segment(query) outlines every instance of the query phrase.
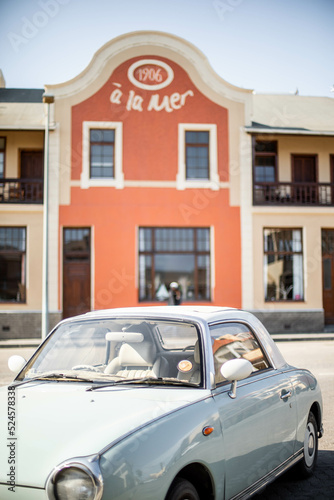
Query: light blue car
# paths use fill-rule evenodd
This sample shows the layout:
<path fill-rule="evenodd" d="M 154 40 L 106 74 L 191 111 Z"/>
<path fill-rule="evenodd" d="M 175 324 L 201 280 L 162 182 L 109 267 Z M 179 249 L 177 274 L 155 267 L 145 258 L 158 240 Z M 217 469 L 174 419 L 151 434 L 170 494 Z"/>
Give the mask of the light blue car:
<path fill-rule="evenodd" d="M 198 500 L 247 498 L 258 492 L 287 469 L 294 466 L 302 478 L 313 473 L 317 461 L 318 439 L 322 434 L 322 401 L 320 388 L 314 376 L 308 371 L 288 365 L 263 325 L 250 313 L 229 308 L 184 306 L 159 306 L 117 309 L 93 312 L 61 322 L 51 333 L 27 363 L 17 355 L 9 359 L 9 366 L 18 373 L 12 385 L 0 389 L 0 500 Z"/>

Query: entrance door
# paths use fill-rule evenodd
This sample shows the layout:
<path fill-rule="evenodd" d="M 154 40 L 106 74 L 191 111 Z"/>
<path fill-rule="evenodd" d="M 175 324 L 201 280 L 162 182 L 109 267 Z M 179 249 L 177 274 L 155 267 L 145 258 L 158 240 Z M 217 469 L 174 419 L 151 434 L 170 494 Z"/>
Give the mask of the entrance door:
<path fill-rule="evenodd" d="M 322 257 L 323 279 L 323 305 L 325 313 L 325 324 L 334 324 L 334 229 L 322 229 Z"/>
<path fill-rule="evenodd" d="M 90 228 L 64 228 L 63 233 L 63 318 L 69 317 L 90 311 L 91 307 L 91 266 L 90 243 Z"/>
<path fill-rule="evenodd" d="M 317 174 L 316 159 L 316 155 L 292 155 L 292 177 L 293 183 L 297 185 L 294 188 L 295 201 L 303 204 L 316 204 L 318 200 Z"/>
<path fill-rule="evenodd" d="M 37 201 L 41 202 L 43 199 L 43 188 L 44 166 L 44 158 L 43 151 L 21 151 L 21 174 L 20 178 L 22 179 L 22 190 L 24 194 L 24 200 Z"/>

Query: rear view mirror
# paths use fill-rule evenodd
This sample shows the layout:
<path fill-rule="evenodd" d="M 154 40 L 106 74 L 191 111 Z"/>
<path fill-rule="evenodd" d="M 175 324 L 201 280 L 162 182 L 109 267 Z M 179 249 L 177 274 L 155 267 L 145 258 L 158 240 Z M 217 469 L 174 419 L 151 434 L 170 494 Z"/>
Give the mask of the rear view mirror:
<path fill-rule="evenodd" d="M 10 370 L 11 371 L 17 374 L 18 373 L 20 372 L 26 363 L 26 361 L 22 356 L 18 355 L 12 355 L 8 360 L 8 366 Z"/>
<path fill-rule="evenodd" d="M 139 343 L 143 341 L 144 340 L 144 336 L 142 333 L 121 331 L 122 332 L 107 332 L 105 336 L 106 340 L 109 341 L 119 342 L 134 343 Z"/>
<path fill-rule="evenodd" d="M 242 358 L 234 359 L 228 361 L 221 366 L 220 371 L 223 377 L 227 380 L 232 382 L 231 391 L 230 390 L 229 395 L 233 400 L 236 396 L 236 391 L 237 381 L 242 380 L 248 377 L 253 371 L 253 367 L 251 363 L 247 360 Z"/>

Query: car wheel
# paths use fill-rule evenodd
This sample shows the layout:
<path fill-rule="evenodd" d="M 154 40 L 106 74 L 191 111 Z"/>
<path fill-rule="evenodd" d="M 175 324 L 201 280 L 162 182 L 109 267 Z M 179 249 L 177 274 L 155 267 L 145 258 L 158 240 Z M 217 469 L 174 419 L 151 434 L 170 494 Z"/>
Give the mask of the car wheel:
<path fill-rule="evenodd" d="M 307 423 L 305 431 L 304 439 L 303 456 L 302 460 L 297 464 L 298 471 L 301 477 L 306 478 L 312 475 L 314 471 L 316 465 L 318 452 L 318 428 L 316 420 L 312 412 L 310 412 Z"/>
<path fill-rule="evenodd" d="M 201 500 L 196 489 L 191 482 L 182 478 L 177 478 L 172 485 L 166 498 L 166 500 Z"/>

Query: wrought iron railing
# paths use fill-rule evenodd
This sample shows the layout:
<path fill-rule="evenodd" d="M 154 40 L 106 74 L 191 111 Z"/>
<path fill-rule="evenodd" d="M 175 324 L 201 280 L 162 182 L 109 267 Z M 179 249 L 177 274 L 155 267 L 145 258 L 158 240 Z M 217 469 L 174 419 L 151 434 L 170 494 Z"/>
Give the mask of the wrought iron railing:
<path fill-rule="evenodd" d="M 7 178 L 0 178 L 0 203 L 14 203 L 23 204 L 30 203 L 43 204 L 43 179 L 29 179 Z"/>
<path fill-rule="evenodd" d="M 293 205 L 298 206 L 302 205 L 315 206 L 334 206 L 334 183 L 287 183 L 281 182 L 275 183 L 255 182 L 253 190 L 253 205 Z"/>

